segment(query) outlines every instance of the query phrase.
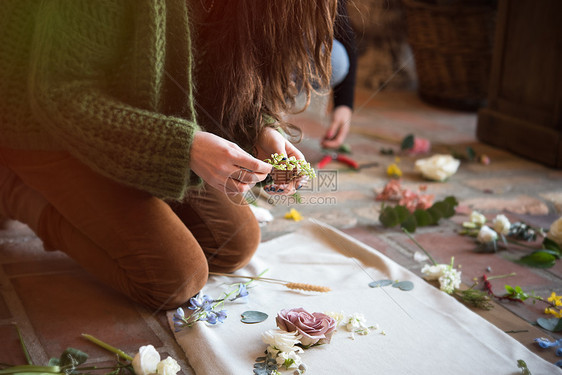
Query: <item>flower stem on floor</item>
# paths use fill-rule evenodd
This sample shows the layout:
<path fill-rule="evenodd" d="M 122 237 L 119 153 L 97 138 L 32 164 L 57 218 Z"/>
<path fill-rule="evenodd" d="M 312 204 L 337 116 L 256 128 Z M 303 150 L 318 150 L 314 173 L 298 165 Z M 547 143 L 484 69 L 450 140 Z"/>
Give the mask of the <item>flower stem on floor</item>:
<path fill-rule="evenodd" d="M 134 360 L 133 359 L 132 357 L 125 353 L 121 350 L 114 347 L 98 339 L 91 335 L 87 334 L 82 334 L 83 337 L 95 344 L 107 350 L 116 354 L 121 358 L 130 361 Z"/>
<path fill-rule="evenodd" d="M 403 228 L 402 227 L 403 232 L 422 250 L 436 267 L 437 263 L 431 255 L 416 241 L 407 229 Z"/>

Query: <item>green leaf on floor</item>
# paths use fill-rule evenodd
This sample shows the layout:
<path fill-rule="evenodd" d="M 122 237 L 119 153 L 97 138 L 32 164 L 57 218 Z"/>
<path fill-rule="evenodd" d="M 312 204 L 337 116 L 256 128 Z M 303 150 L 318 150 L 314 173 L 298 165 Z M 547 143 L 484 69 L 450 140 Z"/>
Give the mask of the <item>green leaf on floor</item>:
<path fill-rule="evenodd" d="M 68 348 L 61 354 L 58 366 L 67 367 L 73 368 L 82 364 L 88 359 L 88 354 L 77 349 L 72 348 Z"/>
<path fill-rule="evenodd" d="M 256 311 L 246 311 L 241 314 L 241 321 L 244 323 L 248 324 L 252 324 L 259 323 L 264 321 L 268 318 L 268 314 L 262 312 Z"/>
<path fill-rule="evenodd" d="M 476 153 L 472 147 L 468 146 L 466 147 L 466 151 L 468 159 L 468 160 L 472 161 L 476 159 Z"/>
<path fill-rule="evenodd" d="M 556 332 L 561 332 L 562 330 L 562 318 L 540 318 L 538 319 L 537 320 L 537 324 L 541 327 L 549 331 Z"/>
<path fill-rule="evenodd" d="M 547 237 L 545 237 L 542 243 L 542 246 L 545 251 L 547 251 L 553 255 L 558 259 L 560 259 L 562 255 L 562 250 L 558 243 Z"/>
<path fill-rule="evenodd" d="M 425 210 L 419 209 L 418 209 L 414 211 L 414 216 L 416 220 L 417 225 L 420 226 L 426 226 L 434 224 L 434 220 L 430 213 Z"/>
<path fill-rule="evenodd" d="M 408 150 L 413 148 L 414 144 L 414 136 L 413 134 L 409 134 L 405 137 L 404 137 L 401 143 L 401 150 Z"/>
<path fill-rule="evenodd" d="M 351 154 L 351 148 L 349 144 L 342 144 L 336 151 L 340 153 Z"/>
<path fill-rule="evenodd" d="M 417 225 L 416 219 L 413 214 L 408 213 L 408 214 L 405 219 L 401 223 L 401 228 L 403 228 L 409 231 L 410 232 L 415 232 Z"/>
<path fill-rule="evenodd" d="M 387 206 L 383 209 L 379 218 L 382 224 L 386 227 L 393 227 L 403 222 L 410 214 L 406 207 L 398 205 L 394 207 Z"/>
<path fill-rule="evenodd" d="M 532 267 L 541 268 L 549 268 L 555 265 L 556 261 L 556 256 L 552 254 L 545 250 L 539 250 L 527 255 L 522 257 L 516 262 L 525 265 Z"/>
<path fill-rule="evenodd" d="M 380 221 L 384 227 L 392 227 L 399 225 L 410 232 L 415 232 L 417 227 L 433 225 L 437 225 L 441 218 L 449 218 L 455 214 L 455 207 L 459 204 L 455 197 L 449 196 L 443 200 L 434 203 L 431 207 L 426 210 L 421 209 L 417 209 L 412 213 L 404 206 L 400 205 L 392 206 L 388 206 L 382 205 L 379 217 Z"/>

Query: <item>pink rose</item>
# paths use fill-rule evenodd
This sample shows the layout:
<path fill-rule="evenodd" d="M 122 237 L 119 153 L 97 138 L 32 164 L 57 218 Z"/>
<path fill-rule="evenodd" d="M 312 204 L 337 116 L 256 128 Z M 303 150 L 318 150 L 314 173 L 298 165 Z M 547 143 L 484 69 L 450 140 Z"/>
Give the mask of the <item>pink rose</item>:
<path fill-rule="evenodd" d="M 314 345 L 325 344 L 329 343 L 337 325 L 335 320 L 331 317 L 325 314 L 316 312 L 310 314 L 302 308 L 296 308 L 292 309 L 284 309 L 279 312 L 276 318 L 276 323 L 279 328 L 288 332 L 298 331 L 302 336 L 301 342 L 303 346 L 308 347 Z"/>
<path fill-rule="evenodd" d="M 419 154 L 426 153 L 430 151 L 431 145 L 430 141 L 428 139 L 415 137 L 413 147 L 407 151 L 413 154 Z"/>

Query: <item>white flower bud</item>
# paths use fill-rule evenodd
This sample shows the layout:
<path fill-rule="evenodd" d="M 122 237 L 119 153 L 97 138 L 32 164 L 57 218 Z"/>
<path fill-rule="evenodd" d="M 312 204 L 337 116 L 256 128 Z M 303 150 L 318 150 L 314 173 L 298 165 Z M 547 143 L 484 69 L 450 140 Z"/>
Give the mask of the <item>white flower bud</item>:
<path fill-rule="evenodd" d="M 493 221 L 493 227 L 495 231 L 499 234 L 507 235 L 509 232 L 511 225 L 510 221 L 508 219 L 505 215 L 497 215 L 495 219 Z"/>
<path fill-rule="evenodd" d="M 496 232 L 488 226 L 484 225 L 485 226 L 482 226 L 479 232 L 477 237 L 477 241 L 481 243 L 487 243 L 492 242 L 496 240 L 498 236 Z"/>

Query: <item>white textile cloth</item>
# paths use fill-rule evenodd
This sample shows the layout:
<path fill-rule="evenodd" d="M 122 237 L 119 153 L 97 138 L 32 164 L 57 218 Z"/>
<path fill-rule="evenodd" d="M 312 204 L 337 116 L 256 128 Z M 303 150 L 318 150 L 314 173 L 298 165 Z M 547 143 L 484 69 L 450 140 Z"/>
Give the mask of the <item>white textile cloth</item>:
<path fill-rule="evenodd" d="M 330 344 L 308 348 L 300 355 L 308 369 L 306 374 L 373 374 L 395 375 L 477 374 L 512 375 L 521 373 L 517 366 L 517 359 L 523 359 L 533 374 L 561 374 L 559 369 L 531 352 L 520 343 L 465 307 L 455 299 L 441 291 L 372 248 L 324 224 L 316 222 L 305 222 L 298 231 L 261 244 L 251 263 L 236 274 L 254 276 L 267 269 L 266 277 L 332 287 L 330 293 L 315 293 L 294 291 L 280 285 L 254 281 L 246 303 L 227 303 L 228 317 L 224 323 L 212 326 L 199 322 L 194 326 L 175 333 L 176 340 L 183 349 L 197 375 L 252 375 L 254 360 L 265 353 L 266 346 L 261 339 L 262 332 L 276 328 L 275 317 L 278 311 L 285 308 L 303 307 L 310 312 L 326 312 L 363 313 L 369 325 L 379 324 L 380 329 L 365 336 L 355 335 L 355 339 L 341 326 L 333 336 Z M 202 292 L 216 298 L 220 297 L 229 284 L 245 280 L 212 276 Z M 391 286 L 370 288 L 369 283 L 379 279 L 410 280 L 416 287 L 410 291 L 403 291 Z M 267 313 L 270 318 L 259 324 L 245 324 L 240 321 L 241 312 L 255 310 Z M 167 314 L 173 330 L 173 310 Z"/>

